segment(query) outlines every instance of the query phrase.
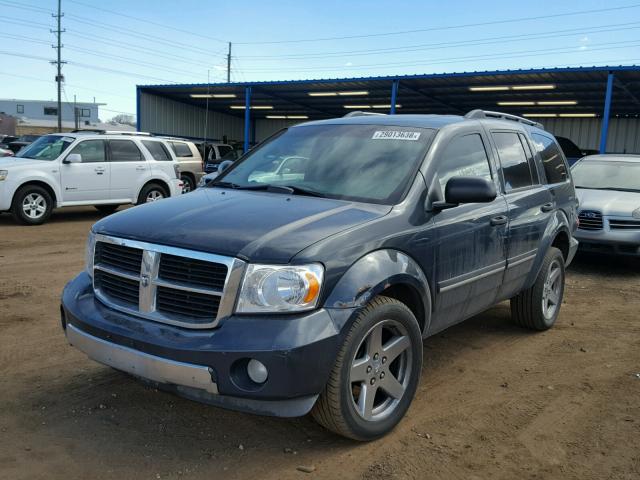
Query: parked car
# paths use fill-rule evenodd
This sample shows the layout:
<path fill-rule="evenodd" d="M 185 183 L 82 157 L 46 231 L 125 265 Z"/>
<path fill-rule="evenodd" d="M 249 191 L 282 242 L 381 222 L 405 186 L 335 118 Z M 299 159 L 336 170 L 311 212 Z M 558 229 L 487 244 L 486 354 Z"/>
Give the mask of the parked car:
<path fill-rule="evenodd" d="M 202 157 L 200 152 L 194 143 L 190 141 L 171 138 L 167 138 L 168 142 L 177 158 L 180 166 L 180 177 L 184 184 L 183 193 L 187 193 L 195 190 L 200 179 L 204 174 L 204 167 Z"/>
<path fill-rule="evenodd" d="M 216 172 L 220 163 L 226 160 L 236 161 L 239 157 L 239 156 L 235 149 L 230 145 L 226 144 L 211 144 L 204 170 L 206 174 Z"/>
<path fill-rule="evenodd" d="M 9 149 L 13 151 L 14 153 L 18 153 L 22 148 L 32 143 L 41 136 L 35 135 L 21 135 L 17 139 L 12 141 L 7 144 Z"/>
<path fill-rule="evenodd" d="M 577 162 L 581 158 L 587 155 L 597 154 L 598 150 L 582 149 L 575 144 L 571 139 L 565 137 L 559 136 L 555 137 L 563 152 L 570 166 Z"/>
<path fill-rule="evenodd" d="M 0 157 L 5 157 L 14 156 L 14 153 L 10 149 L 0 148 Z"/>
<path fill-rule="evenodd" d="M 122 212 L 95 223 L 89 236 L 86 269 L 65 287 L 62 298 L 62 324 L 70 343 L 97 361 L 145 379 L 152 384 L 202 402 L 259 414 L 293 417 L 309 413 L 326 428 L 352 439 L 369 440 L 385 435 L 402 419 L 412 400 L 422 373 L 423 339 L 509 298 L 514 323 L 537 331 L 554 326 L 562 304 L 566 267 L 575 255 L 576 202 L 573 184 L 562 152 L 551 134 L 524 118 L 476 110 L 463 117 L 428 115 L 353 116 L 292 126 L 251 151 L 204 188 L 186 196 Z M 308 157 L 302 177 L 264 182 L 249 180 L 279 160 Z"/>
<path fill-rule="evenodd" d="M 0 142 L 0 148 L 8 149 L 8 144 L 18 139 L 18 137 L 10 135 L 1 135 Z"/>
<path fill-rule="evenodd" d="M 71 134 L 54 134 L 43 136 L 19 152 L 16 156 L 0 159 L 0 211 L 10 211 L 18 222 L 30 225 L 43 224 L 49 217 L 54 208 L 84 205 L 94 205 L 100 212 L 111 213 L 124 203 L 140 204 L 154 201 L 181 193 L 182 183 L 179 177 L 179 167 L 175 157 L 165 141 L 153 138 L 120 134 L 75 133 Z"/>
<path fill-rule="evenodd" d="M 596 252 L 640 256 L 640 155 L 616 155 L 594 155 L 585 157 L 571 167 L 579 202 L 579 226 L 575 236 L 580 242 L 581 249 Z"/>

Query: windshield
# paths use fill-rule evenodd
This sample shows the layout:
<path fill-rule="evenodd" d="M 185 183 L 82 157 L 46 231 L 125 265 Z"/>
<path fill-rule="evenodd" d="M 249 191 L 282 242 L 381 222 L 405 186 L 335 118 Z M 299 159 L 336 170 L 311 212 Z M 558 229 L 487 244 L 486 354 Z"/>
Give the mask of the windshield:
<path fill-rule="evenodd" d="M 609 160 L 610 161 L 584 161 L 577 163 L 572 170 L 572 174 L 576 188 L 599 189 L 604 189 L 640 192 L 640 163 Z"/>
<path fill-rule="evenodd" d="M 312 125 L 291 128 L 249 153 L 242 161 L 231 168 L 210 185 L 214 187 L 220 183 L 238 188 L 258 188 L 270 185 L 290 187 L 299 192 L 312 192 L 316 195 L 332 198 L 383 204 L 395 204 L 402 198 L 426 153 L 435 131 L 429 129 L 375 125 Z"/>
<path fill-rule="evenodd" d="M 70 144 L 74 141 L 75 138 L 55 135 L 46 135 L 38 139 L 31 144 L 23 148 L 16 156 L 20 158 L 25 158 L 49 161 L 54 160 L 59 157 L 60 154 L 65 151 Z"/>

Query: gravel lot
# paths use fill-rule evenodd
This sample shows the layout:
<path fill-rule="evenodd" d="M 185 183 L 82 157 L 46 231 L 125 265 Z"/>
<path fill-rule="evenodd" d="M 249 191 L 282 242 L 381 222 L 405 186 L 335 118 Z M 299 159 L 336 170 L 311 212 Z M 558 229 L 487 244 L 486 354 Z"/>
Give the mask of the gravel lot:
<path fill-rule="evenodd" d="M 387 437 L 371 444 L 357 444 L 327 433 L 308 418 L 286 420 L 253 416 L 202 405 L 145 387 L 129 377 L 95 363 L 67 345 L 59 323 L 59 295 L 65 283 L 82 269 L 85 236 L 91 224 L 101 217 L 91 207 L 55 212 L 50 223 L 40 227 L 16 226 L 9 215 L 0 215 L 0 479 L 46 479 L 267 478 L 507 478 L 640 479 L 640 261 L 579 255 L 570 269 L 564 303 L 557 327 L 548 332 L 535 334 L 510 325 L 507 303 L 425 341 L 425 366 L 417 395 L 406 419 Z M 309 466 L 310 474 L 298 470 L 298 466 Z"/>

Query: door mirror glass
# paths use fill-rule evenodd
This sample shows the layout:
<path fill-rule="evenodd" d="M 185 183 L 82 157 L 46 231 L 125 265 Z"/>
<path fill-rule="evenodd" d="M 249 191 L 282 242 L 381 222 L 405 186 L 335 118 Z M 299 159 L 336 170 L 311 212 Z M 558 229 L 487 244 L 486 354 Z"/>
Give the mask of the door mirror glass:
<path fill-rule="evenodd" d="M 63 162 L 63 163 L 67 164 L 76 163 L 82 163 L 82 158 L 81 154 L 76 153 L 72 153 L 67 156 Z"/>
<path fill-rule="evenodd" d="M 433 202 L 433 208 L 440 210 L 457 206 L 466 203 L 489 203 L 496 199 L 497 193 L 494 182 L 485 178 L 465 176 L 458 176 L 450 178 L 447 182 L 444 195 L 445 197 L 445 202 Z"/>

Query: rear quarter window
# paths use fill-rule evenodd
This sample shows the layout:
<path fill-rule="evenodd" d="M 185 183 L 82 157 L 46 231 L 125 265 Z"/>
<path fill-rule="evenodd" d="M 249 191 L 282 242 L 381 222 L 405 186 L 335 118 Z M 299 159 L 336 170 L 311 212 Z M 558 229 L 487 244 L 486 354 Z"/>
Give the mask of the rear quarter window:
<path fill-rule="evenodd" d="M 193 157 L 193 155 L 190 148 L 189 148 L 188 144 L 181 142 L 170 142 L 170 144 L 174 152 L 177 157 Z"/>
<path fill-rule="evenodd" d="M 171 161 L 172 159 L 170 154 L 168 150 L 162 142 L 150 141 L 148 140 L 144 141 L 143 139 L 142 143 L 149 152 L 154 160 L 159 161 Z"/>
<path fill-rule="evenodd" d="M 568 172 L 566 164 L 561 151 L 557 144 L 552 138 L 534 133 L 531 136 L 533 140 L 535 147 L 541 158 L 547 182 L 551 184 L 565 182 L 568 178 Z"/>

